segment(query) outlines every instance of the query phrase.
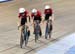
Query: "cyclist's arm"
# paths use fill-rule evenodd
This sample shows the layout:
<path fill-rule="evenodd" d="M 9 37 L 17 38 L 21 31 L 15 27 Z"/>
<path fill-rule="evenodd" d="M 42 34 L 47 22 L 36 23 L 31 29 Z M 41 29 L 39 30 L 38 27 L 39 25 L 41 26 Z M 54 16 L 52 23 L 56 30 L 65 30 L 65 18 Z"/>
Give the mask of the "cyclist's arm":
<path fill-rule="evenodd" d="M 54 21 L 54 12 L 52 8 L 52 14 L 51 18 L 52 16 L 52 21 Z"/>
<path fill-rule="evenodd" d="M 50 20 L 54 21 L 54 14 L 51 14 L 53 15 L 49 17 L 49 21 Z"/>
<path fill-rule="evenodd" d="M 18 29 L 19 31 L 19 27 L 21 26 L 21 18 L 19 18 L 17 22 Z"/>
<path fill-rule="evenodd" d="M 33 17 L 29 16 L 30 18 L 29 17 L 30 23 L 32 26 L 33 24 Z"/>
<path fill-rule="evenodd" d="M 19 27 L 21 23 L 21 17 L 22 17 L 20 13 L 19 12 L 18 18 L 18 22 L 17 23 Z"/>
<path fill-rule="evenodd" d="M 28 21 L 31 22 L 30 16 L 28 15 L 27 14 Z"/>
<path fill-rule="evenodd" d="M 42 21 L 43 22 L 45 22 L 45 14 L 43 14 Z"/>
<path fill-rule="evenodd" d="M 29 22 L 31 22 L 30 17 L 29 15 Z"/>
<path fill-rule="evenodd" d="M 56 20 L 54 18 L 54 14 L 52 14 L 52 21 Z"/>

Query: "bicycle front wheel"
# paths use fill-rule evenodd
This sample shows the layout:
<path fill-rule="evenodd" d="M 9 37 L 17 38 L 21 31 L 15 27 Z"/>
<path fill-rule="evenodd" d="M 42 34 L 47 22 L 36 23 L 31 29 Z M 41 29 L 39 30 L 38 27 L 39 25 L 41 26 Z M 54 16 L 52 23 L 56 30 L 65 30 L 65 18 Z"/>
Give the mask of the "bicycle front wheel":
<path fill-rule="evenodd" d="M 20 46 L 22 49 L 22 46 L 24 42 L 23 36 L 21 34 L 20 41 Z"/>

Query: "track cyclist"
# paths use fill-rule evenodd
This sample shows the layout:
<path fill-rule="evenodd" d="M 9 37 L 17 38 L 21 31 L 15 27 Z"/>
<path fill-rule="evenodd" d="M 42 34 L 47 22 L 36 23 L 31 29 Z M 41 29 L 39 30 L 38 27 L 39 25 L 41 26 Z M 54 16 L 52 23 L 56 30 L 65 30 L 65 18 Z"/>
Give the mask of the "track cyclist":
<path fill-rule="evenodd" d="M 37 19 L 39 22 L 40 25 L 42 19 L 41 18 L 41 12 L 38 10 L 34 8 L 33 10 L 32 8 L 31 16 L 33 20 L 34 26 L 36 22 Z M 40 38 L 42 36 L 42 32 L 40 28 Z M 35 30 L 33 33 L 35 34 Z"/>
<path fill-rule="evenodd" d="M 52 23 L 54 19 L 53 15 L 54 17 L 52 8 L 48 5 L 46 5 L 44 9 L 44 19 L 45 17 L 44 21 L 46 22 L 46 28 L 45 35 L 45 39 L 47 39 L 47 33 L 51 31 L 52 31 L 53 25 L 52 27 Z M 50 21 L 50 31 L 47 26 L 49 19 Z"/>

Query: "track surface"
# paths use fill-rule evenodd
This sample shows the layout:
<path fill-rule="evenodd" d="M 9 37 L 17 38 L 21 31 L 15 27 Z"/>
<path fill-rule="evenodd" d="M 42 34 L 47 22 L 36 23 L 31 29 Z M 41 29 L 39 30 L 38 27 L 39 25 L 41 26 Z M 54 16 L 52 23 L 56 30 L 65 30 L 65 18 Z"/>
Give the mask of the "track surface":
<path fill-rule="evenodd" d="M 58 39 L 65 37 L 65 35 L 67 35 L 71 33 L 75 32 L 75 0 L 63 0 L 65 1 L 61 0 L 33 0 L 35 1 L 31 0 L 15 0 L 13 1 L 4 3 L 0 3 L 0 54 L 34 54 L 41 49 L 46 47 L 47 46 L 49 45 L 47 44 L 52 44 L 58 41 L 60 40 Z M 43 10 L 44 6 L 45 5 L 47 4 L 52 5 L 50 6 L 54 9 L 55 19 L 54 24 L 54 28 L 52 36 L 53 37 L 49 40 L 45 40 L 44 37 L 44 32 L 45 24 L 44 24 L 40 27 L 42 27 L 43 34 L 42 38 L 39 39 L 38 43 L 35 43 L 34 40 L 34 36 L 31 32 L 31 35 L 28 45 L 28 47 L 23 47 L 23 49 L 20 48 L 19 45 L 20 34 L 18 33 L 21 33 L 17 30 L 17 26 L 18 16 L 17 18 L 18 14 L 18 8 L 20 7 L 24 7 L 30 11 L 31 11 L 32 8 L 36 8 L 42 11 L 43 14 Z M 32 33 L 33 31 L 33 29 L 31 25 L 30 27 L 31 31 Z"/>

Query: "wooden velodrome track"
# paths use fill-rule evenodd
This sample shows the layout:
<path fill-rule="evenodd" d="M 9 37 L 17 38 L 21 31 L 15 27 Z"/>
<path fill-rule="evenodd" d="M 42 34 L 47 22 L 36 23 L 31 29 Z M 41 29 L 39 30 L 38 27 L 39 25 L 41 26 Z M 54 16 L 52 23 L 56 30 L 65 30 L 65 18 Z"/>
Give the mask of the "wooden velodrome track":
<path fill-rule="evenodd" d="M 16 0 L 12 1 L 4 3 L 0 3 L 0 54 L 34 54 L 38 51 L 46 47 L 47 46 L 56 42 L 59 41 L 60 38 L 65 37 L 66 34 L 67 36 L 67 34 L 75 32 L 75 0 L 55 0 L 57 1 L 53 0 L 33 0 L 35 1 L 31 0 Z M 27 47 L 23 47 L 23 49 L 20 48 L 19 43 L 20 36 L 19 32 L 20 33 L 17 29 L 17 25 L 18 17 L 17 18 L 18 14 L 18 8 L 20 7 L 24 7 L 30 11 L 33 9 L 31 8 L 36 8 L 40 10 L 41 10 L 42 14 L 43 12 L 44 7 L 45 5 L 47 4 L 51 5 L 52 9 L 53 8 L 55 16 L 54 26 L 53 35 L 52 33 L 52 38 L 49 40 L 45 40 L 44 37 L 44 32 L 45 24 L 42 24 L 41 28 L 42 27 L 43 34 L 42 39 L 41 37 L 37 43 L 34 42 L 34 39 L 33 30 L 32 26 L 30 26 L 31 32 L 31 36 L 29 40 L 28 46 Z"/>

